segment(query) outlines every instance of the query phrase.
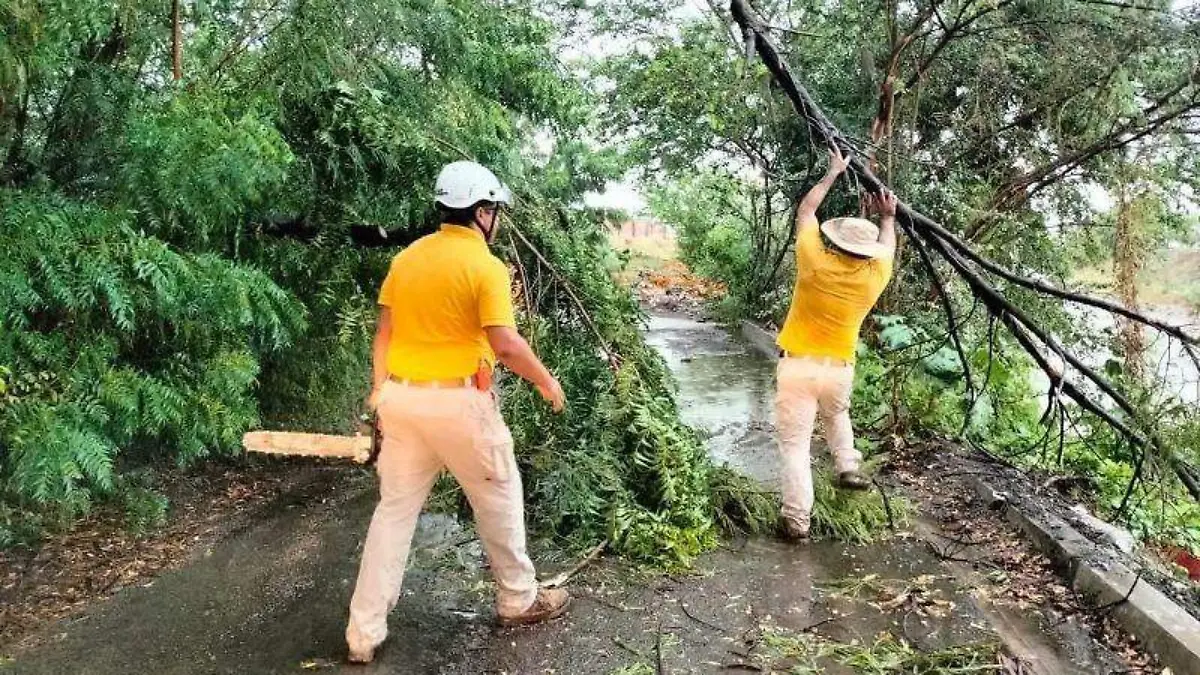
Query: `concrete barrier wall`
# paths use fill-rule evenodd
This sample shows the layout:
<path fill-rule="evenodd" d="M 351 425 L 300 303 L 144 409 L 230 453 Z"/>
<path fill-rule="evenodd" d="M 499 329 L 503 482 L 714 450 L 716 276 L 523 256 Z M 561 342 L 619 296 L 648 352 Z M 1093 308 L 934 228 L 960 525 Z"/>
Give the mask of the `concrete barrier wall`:
<path fill-rule="evenodd" d="M 779 349 L 776 344 L 777 332 L 769 331 L 748 320 L 743 320 L 741 324 L 741 331 L 744 338 L 757 350 L 773 360 L 779 360 Z"/>
<path fill-rule="evenodd" d="M 1020 529 L 1032 543 L 1052 560 L 1076 591 L 1092 600 L 1094 605 L 1112 613 L 1119 623 L 1174 673 L 1200 673 L 1200 622 L 1172 600 L 1121 563 L 1098 555 L 1093 544 L 1063 520 L 1021 498 L 1011 497 L 990 484 L 988 477 L 973 476 L 968 479 L 981 499 L 995 508 L 1003 509 L 1005 517 Z"/>

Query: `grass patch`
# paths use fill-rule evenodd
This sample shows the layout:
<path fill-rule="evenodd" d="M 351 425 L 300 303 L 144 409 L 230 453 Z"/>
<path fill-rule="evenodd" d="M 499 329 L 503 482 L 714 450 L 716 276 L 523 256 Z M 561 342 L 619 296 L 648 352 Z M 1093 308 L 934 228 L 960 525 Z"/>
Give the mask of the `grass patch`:
<path fill-rule="evenodd" d="M 761 641 L 767 652 L 761 655 L 772 661 L 787 659 L 794 662 L 788 672 L 794 675 L 813 675 L 824 672 L 831 662 L 852 668 L 855 672 L 866 675 L 964 675 L 968 673 L 1002 673 L 1007 671 L 998 642 L 981 642 L 955 646 L 933 651 L 919 651 L 906 641 L 887 634 L 879 635 L 872 644 L 836 642 L 818 635 L 793 633 L 776 628 L 765 631 Z"/>
<path fill-rule="evenodd" d="M 663 237 L 626 237 L 614 231 L 609 237 L 610 247 L 617 253 L 616 258 L 610 265 L 615 278 L 620 285 L 630 286 L 644 273 L 662 272 L 669 263 L 678 259 L 678 250 L 674 239 Z"/>
<path fill-rule="evenodd" d="M 830 539 L 852 544 L 864 544 L 873 541 L 889 529 L 888 508 L 880 491 L 856 492 L 834 488 L 831 472 L 819 469 L 814 471 L 814 487 L 815 501 L 811 524 L 811 534 L 816 539 Z M 736 534 L 773 534 L 778 532 L 780 501 L 779 495 L 763 487 L 755 481 L 725 466 L 714 471 L 711 483 L 717 522 L 725 532 Z M 892 516 L 892 525 L 898 528 L 908 524 L 912 509 L 908 501 L 897 495 L 889 494 L 888 498 Z"/>

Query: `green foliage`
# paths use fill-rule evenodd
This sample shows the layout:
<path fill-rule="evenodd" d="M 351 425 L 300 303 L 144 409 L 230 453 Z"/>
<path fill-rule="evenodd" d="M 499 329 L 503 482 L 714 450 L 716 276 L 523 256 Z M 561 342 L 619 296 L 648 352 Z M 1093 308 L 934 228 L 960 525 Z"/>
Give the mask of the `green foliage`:
<path fill-rule="evenodd" d="M 859 493 L 834 488 L 831 472 L 821 469 L 814 471 L 814 491 L 815 501 L 811 523 L 811 535 L 818 539 L 827 539 L 856 544 L 872 542 L 891 525 L 902 527 L 908 523 L 911 513 L 911 505 L 899 495 L 889 495 L 886 507 L 883 496 L 877 491 Z M 754 534 L 775 534 L 779 523 L 779 497 L 748 478 L 722 466 L 712 475 L 711 484 L 717 521 L 725 531 Z M 893 514 L 889 522 L 888 507 Z"/>
<path fill-rule="evenodd" d="M 1086 424 L 1061 441 L 1053 435 L 1040 447 L 1017 458 L 1027 466 L 1048 468 L 1052 471 L 1089 477 L 1094 481 L 1095 491 L 1087 496 L 1100 516 L 1113 520 L 1119 520 L 1135 534 L 1150 543 L 1179 546 L 1194 551 L 1200 551 L 1200 506 L 1174 481 L 1169 467 L 1162 458 L 1152 456 L 1145 461 L 1142 478 L 1129 490 L 1141 454 L 1133 453 L 1126 442 L 1103 425 Z M 1193 411 L 1188 406 L 1149 399 L 1157 409 L 1157 433 L 1182 456 L 1193 462 L 1200 456 L 1200 441 L 1197 437 L 1198 424 Z"/>
<path fill-rule="evenodd" d="M 755 220 L 755 201 L 764 198 L 761 193 L 721 173 L 706 172 L 670 183 L 651 192 L 649 199 L 650 208 L 657 218 L 672 225 L 678 234 L 678 245 L 682 260 L 698 274 L 724 283 L 729 291 L 717 311 L 732 320 L 749 317 L 779 320 L 786 313 L 787 287 L 779 280 L 791 273 L 792 259 L 781 252 L 776 256 L 780 266 L 758 264 L 755 252 L 755 230 L 762 225 Z M 773 237 L 786 239 L 788 232 L 784 217 L 773 224 L 780 231 L 773 233 Z"/>
<path fill-rule="evenodd" d="M 595 103 L 554 55 L 560 16 L 526 1 L 232 0 L 184 5 L 184 82 L 168 83 L 169 38 L 159 4 L 133 0 L 124 3 L 0 4 L 6 38 L 0 51 L 0 200 L 5 258 L 0 264 L 0 364 L 4 365 L 0 436 L 5 525 L 32 511 L 76 516 L 100 498 L 114 501 L 135 528 L 152 527 L 162 519 L 166 504 L 130 472 L 165 459 L 186 464 L 215 453 L 237 451 L 240 435 L 252 425 L 328 431 L 347 430 L 363 394 L 378 285 L 396 248 L 361 247 L 382 228 L 398 247 L 430 230 L 432 182 L 441 165 L 468 155 L 494 168 L 520 195 L 513 220 L 557 268 L 552 272 L 513 238 L 502 255 L 525 271 L 522 327 L 563 382 L 572 404 L 566 415 L 553 416 L 533 390 L 513 380 L 503 382 L 505 412 L 516 436 L 534 528 L 573 547 L 609 538 L 615 551 L 662 566 L 685 564 L 717 541 L 710 466 L 699 439 L 678 421 L 669 375 L 639 333 L 640 315 L 631 294 L 612 283 L 601 222 L 590 214 L 561 210 L 624 171 L 625 159 L 583 142 Z M 461 495 L 443 488 L 440 506 L 462 508 Z M 621 356 L 615 369 L 599 354 L 606 348 Z"/>
<path fill-rule="evenodd" d="M 119 448 L 166 444 L 182 462 L 237 448 L 243 430 L 258 419 L 252 389 L 259 369 L 258 355 L 283 348 L 304 325 L 303 309 L 263 273 L 209 253 L 185 253 L 135 229 L 133 222 L 118 212 L 43 193 L 0 192 L 0 212 L 4 213 L 9 246 L 0 270 L 5 298 L 4 331 L 0 336 L 0 360 L 12 364 L 16 384 L 0 410 L 0 437 L 7 449 L 8 490 L 38 504 L 59 504 L 72 513 L 83 510 L 93 495 L 113 492 L 113 462 Z"/>
<path fill-rule="evenodd" d="M 556 227 L 537 227 L 548 220 L 538 215 L 537 202 L 527 198 L 515 216 L 524 231 L 560 270 L 594 322 L 590 326 L 561 284 L 530 287 L 528 296 L 537 312 L 521 312 L 522 327 L 535 348 L 560 379 L 569 397 L 565 414 L 553 415 L 529 386 L 508 378 L 504 383 L 503 409 L 511 424 L 529 500 L 529 518 L 537 530 L 555 536 L 570 548 L 584 549 L 606 538 L 616 551 L 636 561 L 663 567 L 684 566 L 717 543 L 718 525 L 736 519 L 743 526 L 762 532 L 772 527 L 778 510 L 733 513 L 732 494 L 758 500 L 757 489 L 745 482 L 732 487 L 727 475 L 715 469 L 695 433 L 679 422 L 672 381 L 660 356 L 644 343 L 638 328 L 642 316 L 631 293 L 613 282 L 601 254 L 607 243 L 591 219 L 567 213 Z M 506 253 L 531 273 L 540 264 L 521 243 Z M 620 356 L 620 364 L 615 368 L 602 356 L 605 348 Z"/>
<path fill-rule="evenodd" d="M 725 313 L 779 319 L 790 289 L 790 204 L 816 164 L 809 138 L 759 65 L 743 63 L 717 23 L 702 21 L 662 31 L 668 2 L 539 4 L 523 0 L 223 0 L 184 4 L 183 81 L 170 81 L 170 34 L 160 2 L 0 0 L 0 358 L 0 545 L 26 539 L 38 525 L 61 523 L 106 498 L 125 508 L 134 526 L 153 527 L 165 508 L 148 486 L 122 477 L 128 468 L 237 452 L 241 432 L 257 424 L 311 431 L 348 429 L 365 383 L 376 288 L 396 247 L 429 230 L 432 179 L 442 164 L 468 155 L 494 167 L 520 195 L 515 221 L 563 275 L 557 280 L 515 239 L 502 254 L 525 271 L 522 326 L 563 381 L 573 405 L 565 416 L 552 416 L 527 386 L 505 381 L 505 413 L 512 419 L 535 527 L 579 548 L 608 537 L 618 551 L 657 564 L 684 564 L 714 542 L 720 527 L 765 532 L 771 507 L 749 484 L 711 466 L 694 434 L 680 424 L 663 362 L 640 340 L 635 301 L 610 281 L 601 225 L 590 213 L 561 210 L 636 162 L 664 172 L 652 200 L 655 212 L 679 226 L 688 261 L 732 289 Z M 1101 5 L 1065 10 L 1051 3 L 996 5 L 924 66 L 905 50 L 896 82 L 913 81 L 897 108 L 896 156 L 884 157 L 892 184 L 957 228 L 988 214 L 1006 187 L 1040 188 L 1048 215 L 1019 203 L 987 229 L 988 252 L 1001 261 L 1055 277 L 1067 271 L 1049 222 L 1078 223 L 1088 180 L 1022 184 L 1013 167 L 1043 167 L 1057 155 L 1104 143 L 1116 120 L 1154 144 L 1153 163 L 1164 185 L 1197 181 L 1196 154 L 1173 127 L 1138 109 L 1169 94 L 1194 61 L 1194 35 L 1166 13 L 1120 13 Z M 960 429 L 966 412 L 955 358 L 944 346 L 924 355 L 922 342 L 938 335 L 936 314 L 917 273 L 902 269 L 904 318 L 884 327 L 861 356 L 855 414 L 946 431 Z M 833 2 L 816 9 L 768 2 L 762 7 L 820 37 L 789 40 L 790 57 L 843 129 L 865 129 L 874 109 L 888 28 L 883 3 Z M 1005 357 L 989 375 L 990 389 L 969 411 L 968 434 L 1004 448 L 1024 447 L 1038 431 L 1025 365 Z M 647 29 L 637 50 L 588 67 L 612 87 L 604 109 L 556 56 L 557 40 L 581 19 L 602 29 Z M 845 504 L 850 522 L 820 527 L 851 539 L 880 519 L 877 503 Z M 1133 458 L 1109 438 L 1103 447 L 1106 501 Z M 1069 167 L 1096 182 L 1112 174 L 1103 151 Z M 981 326 L 966 328 L 971 361 L 981 368 L 991 350 Z M 1058 465 L 1091 467 L 1081 444 L 1066 444 Z M 1178 521 L 1160 513 L 1148 527 L 1175 532 L 1193 522 L 1185 512 Z M 1178 203 L 1162 198 L 1157 220 L 1174 233 Z M 853 195 L 834 193 L 830 210 L 851 212 Z M 1071 329 L 1069 317 L 1042 307 L 1055 329 Z M 604 135 L 619 143 L 598 152 L 585 139 Z M 366 247 L 383 229 L 393 247 Z M 1160 109 L 1176 111 L 1187 84 Z M 605 348 L 621 356 L 612 369 Z M 1014 353 L 1002 338 L 994 351 Z"/>
<path fill-rule="evenodd" d="M 1167 196 L 1159 194 L 1158 190 L 1171 189 L 1173 184 L 1162 178 L 1158 179 L 1169 183 L 1152 189 L 1143 187 L 1146 191 L 1131 200 L 1129 207 L 1129 217 L 1136 225 L 1142 255 L 1149 255 L 1170 243 L 1177 242 L 1187 243 L 1193 236 L 1194 227 L 1193 218 L 1172 210 Z M 1108 212 L 1100 214 L 1089 223 L 1087 228 L 1070 232 L 1065 238 L 1066 252 L 1071 257 L 1072 266 L 1076 268 L 1110 261 L 1114 248 L 1114 237 L 1115 225 L 1118 214 L 1115 207 Z"/>
<path fill-rule="evenodd" d="M 553 55 L 554 24 L 527 4 L 461 0 L 438 2 L 221 0 L 184 6 L 184 82 L 169 84 L 170 31 L 159 3 L 132 0 L 120 3 L 0 2 L 0 216 L 5 257 L 0 264 L 0 485 L 5 541 L 21 539 L 39 523 L 63 522 L 105 498 L 126 511 L 135 529 L 160 523 L 166 505 L 149 486 L 126 478 L 122 471 L 166 460 L 186 464 L 216 453 L 238 452 L 242 432 L 257 425 L 307 430 L 347 430 L 363 393 L 378 284 L 395 249 L 359 248 L 356 232 L 386 229 L 399 245 L 428 230 L 433 180 L 439 167 L 467 153 L 491 165 L 525 192 L 569 204 L 621 171 L 615 157 L 572 140 L 557 142 L 549 157 L 532 158 L 523 153 L 540 131 L 572 138 L 588 119 L 589 100 Z M 581 342 L 560 357 L 595 362 L 594 345 Z M 549 228 L 558 216 L 544 209 L 530 228 Z M 613 303 L 608 288 L 589 300 Z M 654 407 L 638 418 L 666 413 Z"/>
<path fill-rule="evenodd" d="M 755 481 L 723 465 L 715 471 L 712 477 L 712 490 L 717 521 L 725 531 L 730 532 L 753 534 L 769 534 L 777 531 L 780 508 L 778 495 L 765 489 Z"/>
<path fill-rule="evenodd" d="M 44 513 L 23 509 L 7 501 L 2 501 L 0 505 L 0 548 L 6 548 L 18 546 L 33 546 L 42 535 L 45 529 L 53 524 L 49 522 Z"/>
<path fill-rule="evenodd" d="M 901 527 L 907 524 L 912 509 L 907 501 L 897 495 L 889 494 L 885 503 L 883 495 L 877 490 L 858 492 L 836 489 L 831 474 L 823 469 L 814 472 L 814 493 L 815 499 L 811 522 L 811 535 L 817 538 L 860 544 L 873 541 L 891 525 Z M 889 507 L 892 511 L 890 520 L 888 513 Z"/>
<path fill-rule="evenodd" d="M 800 80 L 861 155 L 873 155 L 878 172 L 905 199 L 970 240 L 985 255 L 1030 277 L 1059 281 L 1071 278 L 1074 266 L 1102 262 L 1112 254 L 1114 213 L 1096 213 L 1098 186 L 1128 197 L 1140 252 L 1192 237 L 1189 195 L 1200 186 L 1200 159 L 1192 116 L 1200 102 L 1196 77 L 1198 15 L 1191 11 L 1131 12 L 1105 4 L 1069 8 L 1061 3 L 917 2 L 906 9 L 882 1 L 824 3 L 819 6 L 767 1 L 754 3 L 772 25 L 801 30 L 771 33 Z M 641 36 L 638 47 L 601 67 L 613 90 L 605 110 L 612 139 L 652 169 L 645 178 L 656 186 L 652 211 L 679 229 L 681 254 L 700 273 L 726 283 L 730 294 L 717 310 L 724 319 L 752 318 L 779 321 L 789 299 L 791 269 L 773 275 L 773 260 L 788 245 L 784 220 L 760 216 L 774 208 L 782 211 L 813 183 L 814 149 L 803 122 L 755 57 L 745 60 L 738 34 L 709 15 L 677 27 L 661 25 L 666 3 L 647 0 L 615 18 L 612 31 Z M 1000 326 L 996 335 L 962 285 L 953 280 L 946 289 L 962 323 L 958 327 L 977 391 L 969 391 L 958 353 L 948 339 L 937 292 L 909 246 L 860 348 L 853 410 L 859 427 L 887 426 L 888 434 L 914 443 L 927 434 L 965 439 L 1030 466 L 1099 477 L 1095 498 L 1110 514 L 1124 498 L 1138 455 L 1071 403 L 1042 420 L 1044 382 Z M 1190 509 L 1171 516 L 1181 492 L 1157 458 L 1147 466 L 1152 486 L 1135 488 L 1124 516 L 1155 538 L 1168 531 L 1185 542 Z M 1077 352 L 1107 359 L 1109 336 L 1030 292 L 1005 287 L 1018 306 Z M 1195 442 L 1177 432 L 1182 425 L 1169 397 L 1140 396 L 1141 424 L 1173 440 L 1173 449 L 1195 462 Z M 843 179 L 825 201 L 823 217 L 855 212 L 854 185 Z M 1184 266 L 1167 283 L 1176 298 L 1192 292 Z M 1127 392 L 1146 388 L 1114 372 Z M 881 131 L 871 146 L 861 139 Z"/>
<path fill-rule="evenodd" d="M 887 509 L 879 492 L 875 490 L 868 492 L 855 492 L 834 489 L 833 480 L 827 472 L 817 471 L 813 481 L 816 500 L 812 506 L 812 518 L 811 531 L 812 537 L 856 544 L 874 542 L 880 532 L 887 531 L 889 523 Z M 888 505 L 892 510 L 892 517 L 896 527 L 904 526 L 908 518 L 907 502 L 890 494 Z"/>
<path fill-rule="evenodd" d="M 167 498 L 154 490 L 152 476 L 147 472 L 141 470 L 124 474 L 118 480 L 119 505 L 124 513 L 126 528 L 136 534 L 143 534 L 165 524 L 169 504 Z"/>

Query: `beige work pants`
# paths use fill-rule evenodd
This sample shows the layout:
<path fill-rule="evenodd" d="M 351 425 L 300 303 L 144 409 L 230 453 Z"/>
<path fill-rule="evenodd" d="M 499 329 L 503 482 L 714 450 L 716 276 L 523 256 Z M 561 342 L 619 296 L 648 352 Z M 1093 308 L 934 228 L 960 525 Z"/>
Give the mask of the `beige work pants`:
<path fill-rule="evenodd" d="M 388 381 L 381 394 L 378 411 L 383 440 L 377 466 L 380 483 L 380 499 L 369 526 L 358 577 L 351 603 L 346 637 L 351 650 L 370 650 L 384 641 L 387 633 L 387 616 L 399 598 L 406 563 L 419 513 L 441 469 L 447 468 L 463 488 L 474 513 L 478 533 L 486 551 L 497 586 L 497 612 L 505 617 L 520 614 L 534 604 L 537 588 L 534 568 L 527 554 L 521 477 L 514 457 L 512 437 L 491 394 L 471 388 L 440 389 L 411 387 Z"/>
<path fill-rule="evenodd" d="M 782 460 L 782 516 L 805 530 L 809 527 L 814 498 L 810 448 L 818 411 L 824 427 L 826 441 L 832 454 L 836 472 L 859 470 L 862 455 L 854 448 L 852 427 L 849 412 L 854 375 L 853 365 L 821 358 L 780 358 L 777 368 L 776 422 L 778 433 L 778 442 Z"/>

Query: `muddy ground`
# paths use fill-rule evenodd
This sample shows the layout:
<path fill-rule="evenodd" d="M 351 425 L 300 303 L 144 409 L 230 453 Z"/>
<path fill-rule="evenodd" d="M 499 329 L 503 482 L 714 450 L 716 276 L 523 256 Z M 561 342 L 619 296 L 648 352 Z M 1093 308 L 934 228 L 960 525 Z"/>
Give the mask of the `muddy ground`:
<path fill-rule="evenodd" d="M 391 635 L 371 667 L 342 666 L 345 613 L 374 496 L 371 485 L 361 480 L 313 480 L 274 499 L 241 528 L 187 552 L 187 564 L 154 578 L 145 579 L 5 647 L 12 658 L 4 673 L 281 673 L 315 671 L 369 673 L 624 673 L 786 672 L 803 661 L 790 648 L 809 635 L 837 645 L 874 644 L 881 634 L 911 643 L 918 652 L 999 642 L 1025 672 L 1061 675 L 1074 673 L 1157 672 L 1118 634 L 1084 610 L 1043 561 L 979 503 L 953 473 L 953 454 L 928 448 L 908 455 L 883 479 L 911 494 L 922 516 L 910 528 L 866 547 L 819 541 L 799 547 L 768 539 L 735 540 L 701 559 L 691 575 L 651 575 L 606 558 L 588 567 L 569 584 L 577 599 L 568 617 L 547 625 L 520 629 L 496 629 L 491 616 L 491 585 L 477 540 L 445 516 L 424 516 L 402 597 L 390 620 Z M 679 377 L 682 414 L 707 434 L 713 455 L 769 483 L 775 471 L 770 414 L 771 364 L 718 327 L 676 316 L 653 319 L 648 335 Z M 550 551 L 536 546 L 539 569 L 549 576 L 566 565 Z M 828 657 L 819 663 L 824 672 L 856 672 Z"/>
<path fill-rule="evenodd" d="M 117 506 L 102 506 L 64 532 L 49 532 L 36 545 L 20 545 L 0 550 L 0 654 L 29 647 L 42 637 L 40 629 L 53 621 L 71 615 L 126 588 L 146 584 L 164 572 L 184 566 L 211 547 L 257 524 L 266 510 L 278 508 L 277 503 L 301 503 L 322 486 L 353 483 L 360 489 L 371 487 L 373 479 L 367 472 L 339 464 L 301 463 L 258 457 L 220 459 L 198 468 L 185 470 L 165 466 L 155 472 L 152 487 L 170 501 L 167 521 L 143 533 L 132 527 L 125 512 Z"/>

